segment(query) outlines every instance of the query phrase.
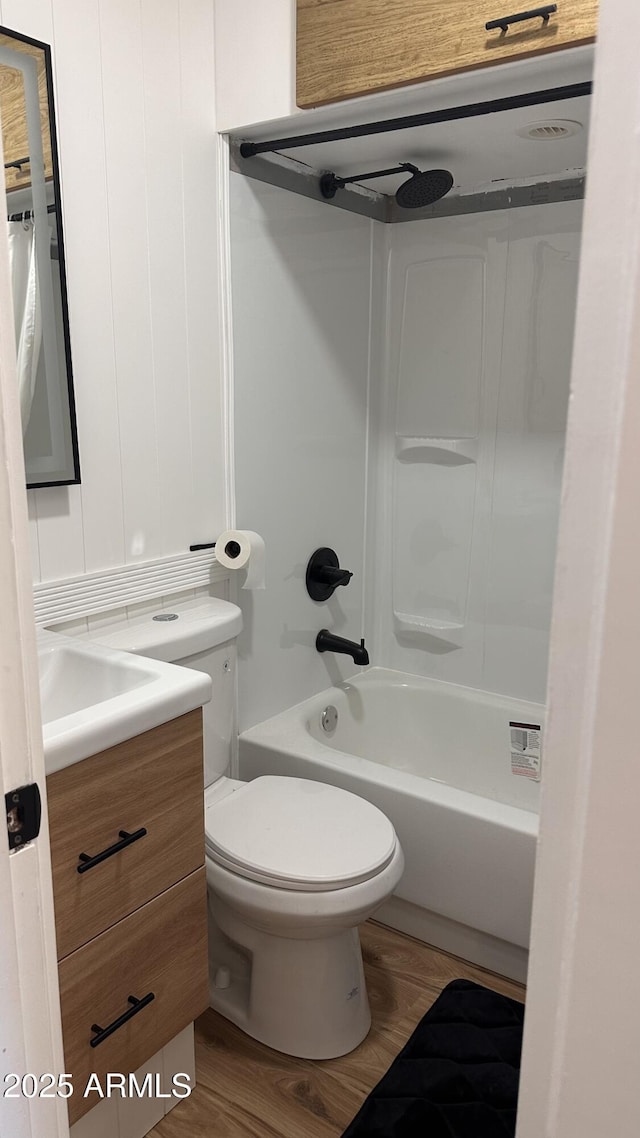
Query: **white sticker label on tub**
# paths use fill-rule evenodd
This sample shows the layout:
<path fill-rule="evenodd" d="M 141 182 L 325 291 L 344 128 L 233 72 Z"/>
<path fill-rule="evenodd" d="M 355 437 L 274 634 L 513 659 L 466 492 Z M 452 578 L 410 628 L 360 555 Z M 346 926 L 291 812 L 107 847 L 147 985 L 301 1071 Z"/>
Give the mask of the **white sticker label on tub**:
<path fill-rule="evenodd" d="M 510 738 L 511 766 L 512 774 L 519 775 L 535 780 L 539 780 L 541 775 L 541 726 L 536 724 L 517 722 L 510 722 Z"/>

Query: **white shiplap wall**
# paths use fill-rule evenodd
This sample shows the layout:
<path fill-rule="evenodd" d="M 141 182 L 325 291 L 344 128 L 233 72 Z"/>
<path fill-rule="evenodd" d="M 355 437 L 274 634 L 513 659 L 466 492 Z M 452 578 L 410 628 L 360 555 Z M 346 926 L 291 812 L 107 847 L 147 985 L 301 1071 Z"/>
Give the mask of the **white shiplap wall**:
<path fill-rule="evenodd" d="M 226 525 L 222 395 L 218 307 L 218 224 L 214 84 L 213 6 L 210 0 L 0 0 L 0 23 L 52 45 L 82 485 L 29 491 L 34 581 L 44 581 L 184 552 L 191 542 L 213 540 Z"/>

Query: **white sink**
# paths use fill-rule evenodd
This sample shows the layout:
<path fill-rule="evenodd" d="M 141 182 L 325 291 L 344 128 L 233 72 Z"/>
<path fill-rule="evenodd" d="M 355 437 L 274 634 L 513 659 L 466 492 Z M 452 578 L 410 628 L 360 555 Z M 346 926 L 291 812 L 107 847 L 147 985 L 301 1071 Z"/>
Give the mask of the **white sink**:
<path fill-rule="evenodd" d="M 153 682 L 156 676 L 147 669 L 136 668 L 133 656 L 125 661 L 94 657 L 74 644 L 55 643 L 39 650 L 41 710 L 44 725 L 63 718 Z"/>
<path fill-rule="evenodd" d="M 143 658 L 96 643 L 84 641 L 50 631 L 38 630 L 38 651 L 45 762 L 47 775 L 183 714 L 207 702 L 211 696 L 211 679 L 205 674 L 164 662 Z"/>

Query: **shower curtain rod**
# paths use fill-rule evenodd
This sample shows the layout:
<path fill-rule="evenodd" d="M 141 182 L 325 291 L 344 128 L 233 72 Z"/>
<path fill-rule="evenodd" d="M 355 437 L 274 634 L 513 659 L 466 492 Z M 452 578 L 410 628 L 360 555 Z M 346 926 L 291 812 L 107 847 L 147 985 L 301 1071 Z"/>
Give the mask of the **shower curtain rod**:
<path fill-rule="evenodd" d="M 586 96 L 592 94 L 592 82 L 580 83 L 439 110 L 319 132 L 260 142 L 243 142 L 240 146 L 240 154 L 244 159 L 264 153 L 359 137 L 469 118 L 503 111 Z"/>
<path fill-rule="evenodd" d="M 25 211 L 7 216 L 7 222 L 17 222 L 29 220 L 35 217 L 35 212 L 32 210 L 25 210 Z M 47 213 L 50 214 L 55 213 L 56 209 L 55 203 L 47 206 Z"/>

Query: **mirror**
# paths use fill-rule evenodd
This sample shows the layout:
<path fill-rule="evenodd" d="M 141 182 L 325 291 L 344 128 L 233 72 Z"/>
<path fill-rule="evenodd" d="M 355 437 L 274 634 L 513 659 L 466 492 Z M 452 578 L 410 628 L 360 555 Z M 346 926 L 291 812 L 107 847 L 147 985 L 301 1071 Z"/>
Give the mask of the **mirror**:
<path fill-rule="evenodd" d="M 27 485 L 31 488 L 80 482 L 80 476 L 72 376 L 68 315 L 50 47 L 0 26 L 0 117 L 2 132 L 10 262 L 16 336 L 18 376 Z"/>

